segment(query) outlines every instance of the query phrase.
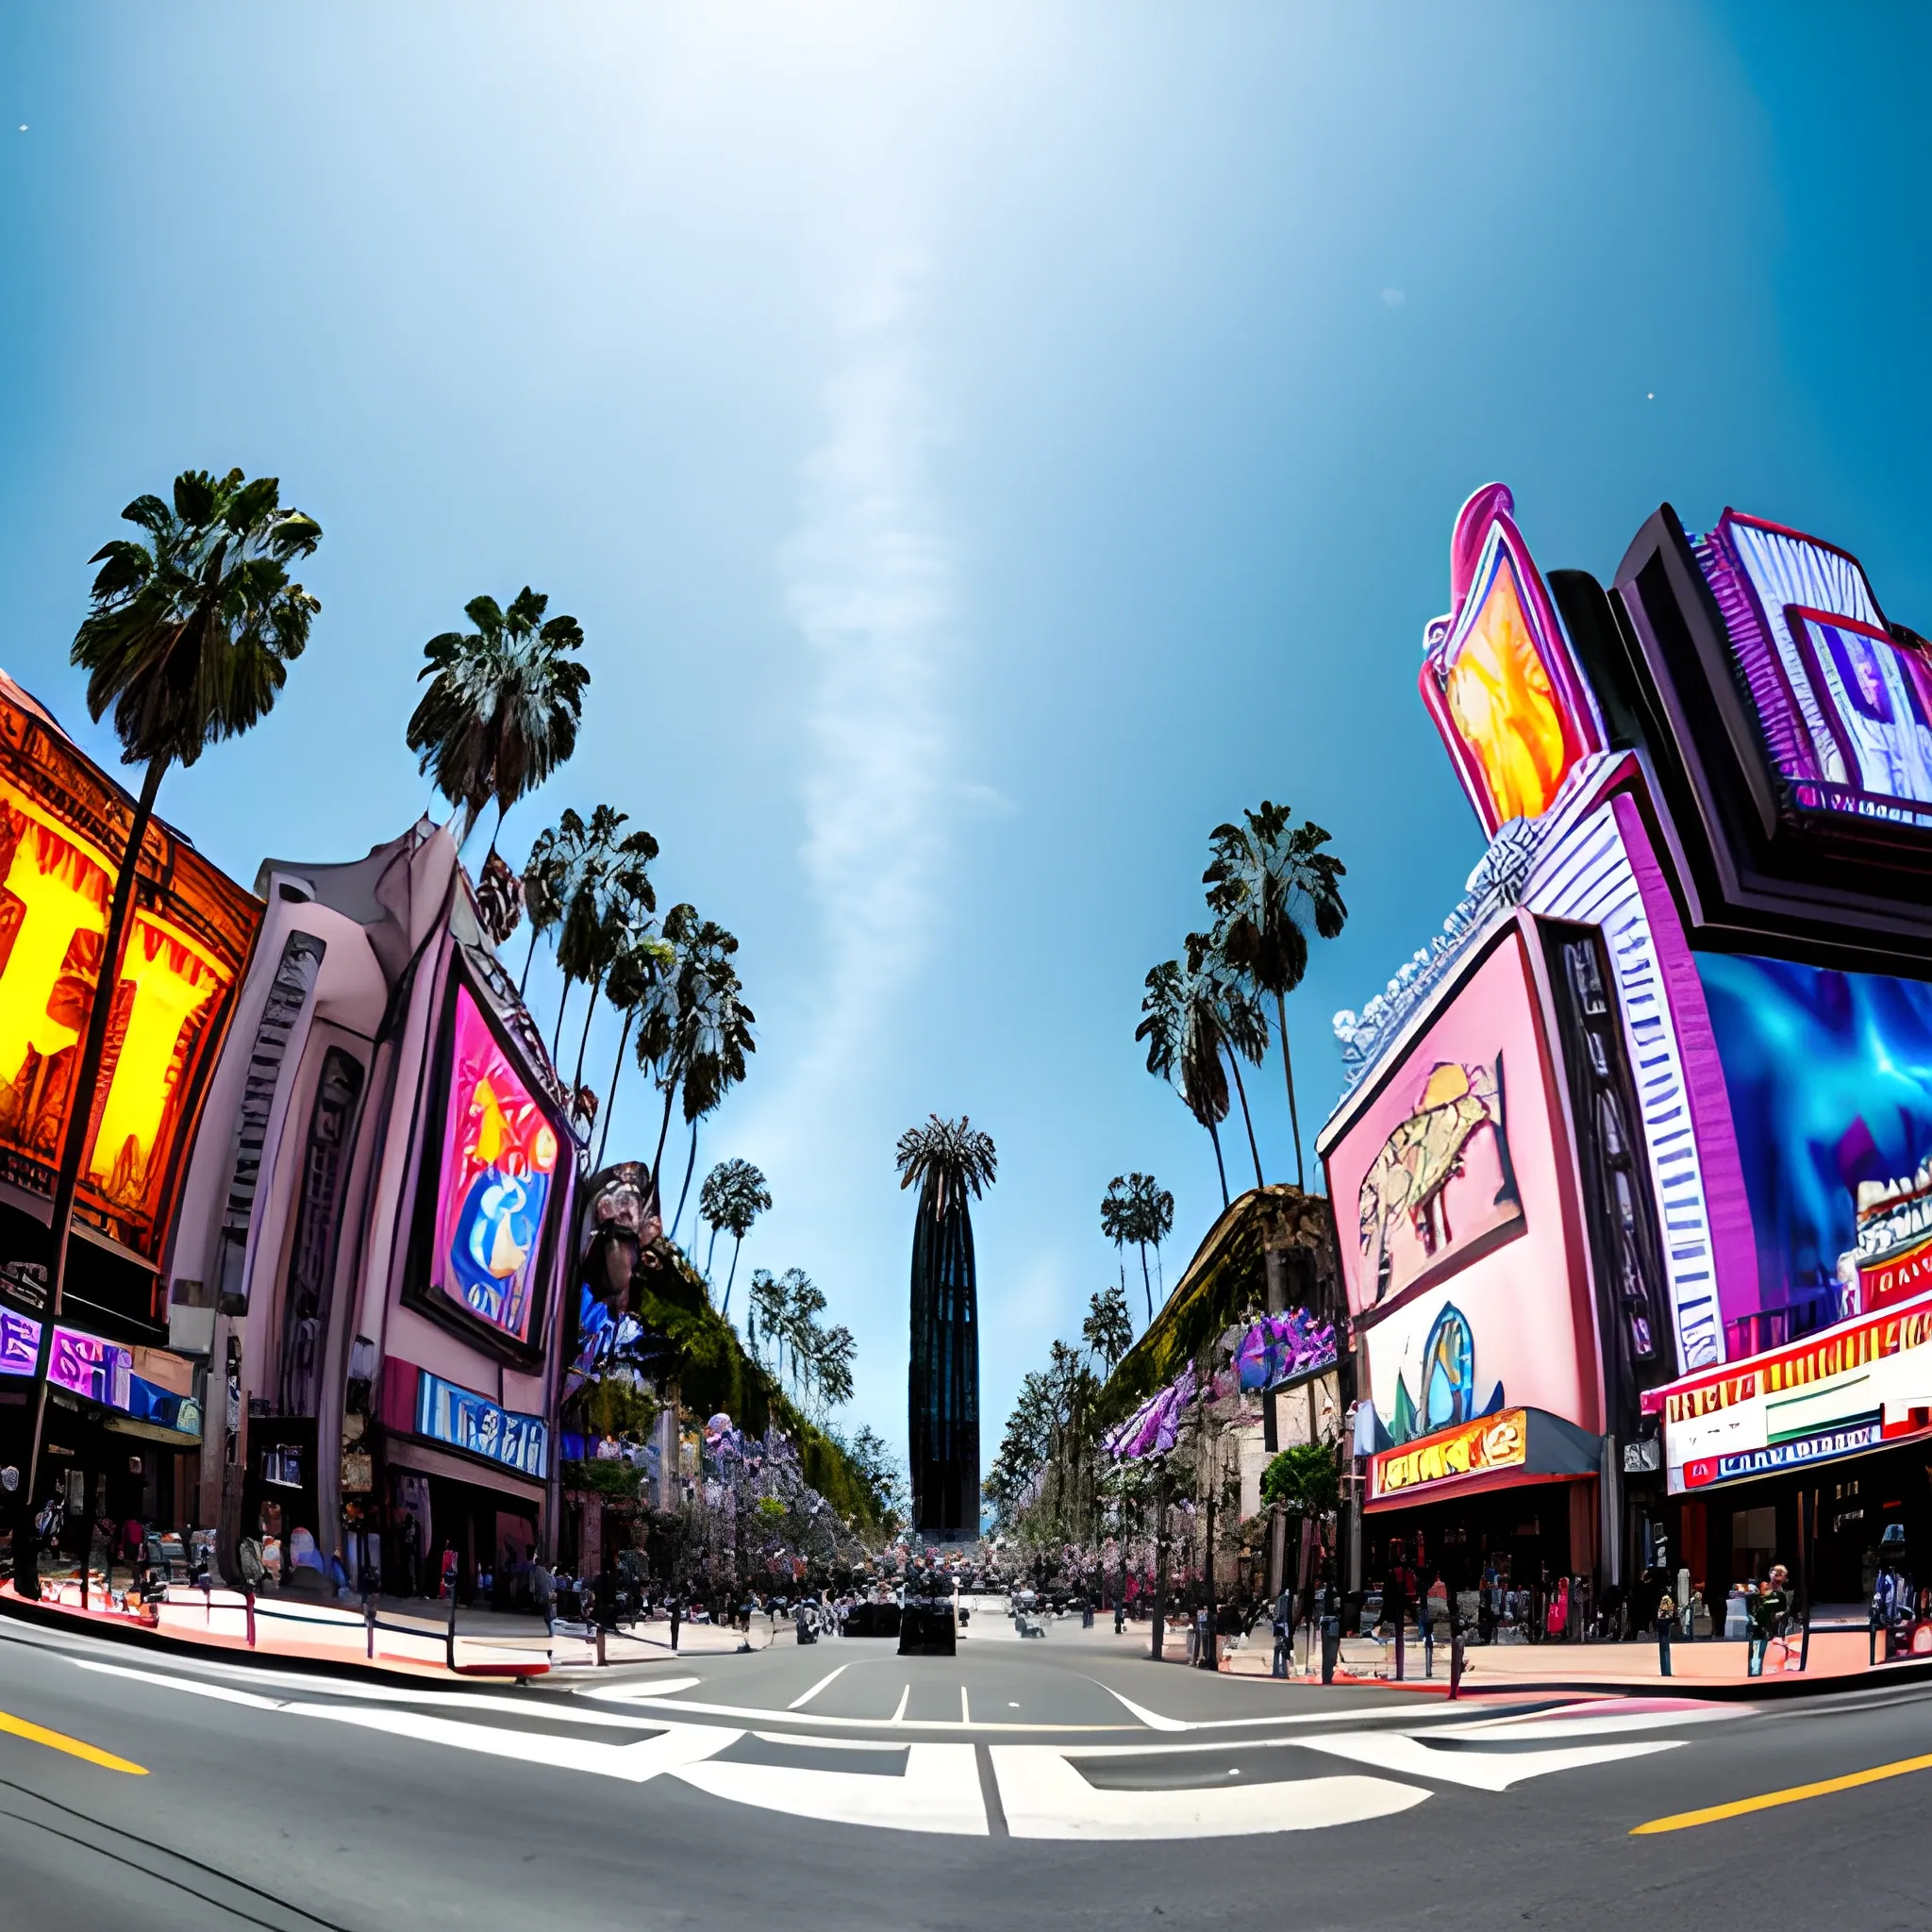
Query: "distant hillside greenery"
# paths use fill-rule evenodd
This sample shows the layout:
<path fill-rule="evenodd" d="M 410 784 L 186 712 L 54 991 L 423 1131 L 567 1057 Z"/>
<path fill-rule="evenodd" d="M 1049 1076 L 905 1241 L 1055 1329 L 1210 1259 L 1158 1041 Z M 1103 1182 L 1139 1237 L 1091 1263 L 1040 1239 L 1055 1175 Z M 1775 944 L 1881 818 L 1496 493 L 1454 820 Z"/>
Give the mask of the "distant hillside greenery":
<path fill-rule="evenodd" d="M 712 1307 L 703 1277 L 675 1244 L 663 1241 L 653 1247 L 660 1266 L 633 1278 L 634 1313 L 647 1325 L 667 1337 L 675 1350 L 675 1367 L 683 1406 L 701 1419 L 723 1411 L 745 1434 L 762 1438 L 774 1424 L 795 1443 L 807 1482 L 844 1517 L 862 1529 L 878 1529 L 887 1506 L 841 1443 L 805 1418 L 766 1370 L 747 1354 L 736 1330 Z"/>
<path fill-rule="evenodd" d="M 1096 1401 L 1096 1422 L 1111 1427 L 1198 1357 L 1225 1328 L 1266 1306 L 1265 1242 L 1313 1249 L 1312 1275 L 1318 1303 L 1332 1298 L 1334 1275 L 1332 1222 L 1326 1199 L 1283 1183 L 1240 1194 L 1214 1223 L 1161 1309 L 1108 1379 Z"/>

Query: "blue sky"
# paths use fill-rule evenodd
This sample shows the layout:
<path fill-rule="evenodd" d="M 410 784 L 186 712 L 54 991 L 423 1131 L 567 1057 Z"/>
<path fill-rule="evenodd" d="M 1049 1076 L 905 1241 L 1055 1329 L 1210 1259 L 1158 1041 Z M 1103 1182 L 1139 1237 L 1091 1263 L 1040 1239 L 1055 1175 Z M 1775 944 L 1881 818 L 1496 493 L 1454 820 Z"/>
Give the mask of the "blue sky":
<path fill-rule="evenodd" d="M 1448 530 L 1469 490 L 1501 476 L 1541 561 L 1607 573 L 1660 499 L 1701 527 L 1730 502 L 1857 548 L 1892 615 L 1929 626 L 1926 167 L 1916 129 L 1929 52 L 1923 11 L 1648 7 L 824 6 L 275 8 L 0 8 L 0 659 L 106 756 L 65 659 L 97 548 L 125 501 L 191 464 L 274 472 L 327 532 L 308 579 L 325 602 L 312 646 L 269 724 L 167 782 L 162 808 L 243 880 L 262 857 L 348 858 L 402 829 L 428 801 L 402 741 L 422 645 L 475 594 L 535 584 L 584 622 L 594 685 L 577 759 L 508 824 L 511 855 L 564 804 L 613 803 L 661 840 L 660 887 L 731 925 L 760 1028 L 753 1079 L 707 1130 L 699 1159 L 757 1158 L 778 1197 L 743 1265 L 805 1266 L 860 1339 L 857 1419 L 903 1441 L 908 1211 L 891 1163 L 897 1132 L 930 1110 L 967 1112 L 997 1139 L 1001 1177 L 978 1215 L 988 1455 L 1018 1381 L 1114 1270 L 1095 1208 L 1113 1173 L 1151 1168 L 1177 1196 L 1170 1279 L 1220 1205 L 1208 1143 L 1133 1046 L 1141 976 L 1196 924 L 1208 828 L 1267 794 L 1326 824 L 1349 867 L 1350 923 L 1291 1003 L 1307 1138 L 1339 1091 L 1329 1015 L 1360 1003 L 1441 921 L 1481 845 L 1413 691 L 1423 625 L 1445 605 Z M 1293 1166 L 1277 1061 L 1251 1082 L 1270 1179 Z M 656 1110 L 633 1071 L 615 1139 L 646 1155 Z M 597 1028 L 589 1063 L 601 1089 L 615 1041 Z"/>

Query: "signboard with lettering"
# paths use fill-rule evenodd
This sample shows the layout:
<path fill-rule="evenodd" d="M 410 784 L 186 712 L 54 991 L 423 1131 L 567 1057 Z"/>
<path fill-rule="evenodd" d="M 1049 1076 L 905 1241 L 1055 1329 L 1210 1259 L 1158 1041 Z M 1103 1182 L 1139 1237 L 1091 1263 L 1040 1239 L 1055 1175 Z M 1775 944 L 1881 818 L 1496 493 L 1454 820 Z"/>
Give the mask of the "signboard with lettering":
<path fill-rule="evenodd" d="M 202 1426 L 200 1405 L 192 1394 L 192 1368 L 187 1360 L 159 1350 L 119 1343 L 57 1324 L 53 1332 L 48 1367 L 49 1384 L 155 1429 L 199 1441 Z M 42 1328 L 41 1321 L 14 1310 L 0 1308 L 0 1375 L 28 1376 L 34 1373 Z"/>
<path fill-rule="evenodd" d="M 1525 1410 L 1509 1409 L 1471 1422 L 1399 1449 L 1383 1452 L 1371 1458 L 1372 1500 L 1451 1479 L 1524 1466 L 1527 1455 L 1528 1424 Z"/>
<path fill-rule="evenodd" d="M 0 675 L 0 1177 L 37 1192 L 51 1194 L 81 1048 L 99 974 L 109 903 L 131 820 L 132 803 L 23 691 Z M 141 857 L 134 908 L 108 1027 L 107 1054 L 82 1167 L 80 1210 L 117 1241 L 152 1259 L 158 1258 L 194 1119 L 259 919 L 259 904 L 158 821 L 152 821 Z"/>
<path fill-rule="evenodd" d="M 486 1397 L 438 1377 L 425 1370 L 417 1370 L 414 1433 L 541 1480 L 547 1475 L 548 1429 L 541 1417 L 506 1409 Z"/>
<path fill-rule="evenodd" d="M 1932 1295 L 1840 1325 L 1805 1341 L 1726 1365 L 1645 1394 L 1644 1408 L 1662 1415 L 1665 1465 L 1673 1492 L 1824 1460 L 1932 1433 Z"/>

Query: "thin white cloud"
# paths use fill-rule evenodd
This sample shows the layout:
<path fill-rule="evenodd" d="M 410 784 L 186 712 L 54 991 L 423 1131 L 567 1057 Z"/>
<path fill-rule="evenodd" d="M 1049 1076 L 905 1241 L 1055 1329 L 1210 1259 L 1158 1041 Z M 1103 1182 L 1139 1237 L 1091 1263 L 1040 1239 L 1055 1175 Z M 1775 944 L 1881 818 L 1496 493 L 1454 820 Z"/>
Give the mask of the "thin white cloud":
<path fill-rule="evenodd" d="M 925 492 L 925 460 L 935 431 L 933 403 L 918 371 L 910 330 L 919 263 L 905 257 L 889 261 L 860 287 L 845 320 L 846 359 L 825 390 L 826 436 L 803 463 L 803 521 L 780 551 L 788 607 L 817 673 L 805 796 L 808 834 L 801 855 L 822 921 L 824 967 L 814 1037 L 798 1067 L 803 1079 L 864 1079 L 881 1009 L 894 1002 L 930 946 L 937 911 L 935 878 L 949 799 L 957 799 L 942 696 L 951 641 L 955 572 Z"/>

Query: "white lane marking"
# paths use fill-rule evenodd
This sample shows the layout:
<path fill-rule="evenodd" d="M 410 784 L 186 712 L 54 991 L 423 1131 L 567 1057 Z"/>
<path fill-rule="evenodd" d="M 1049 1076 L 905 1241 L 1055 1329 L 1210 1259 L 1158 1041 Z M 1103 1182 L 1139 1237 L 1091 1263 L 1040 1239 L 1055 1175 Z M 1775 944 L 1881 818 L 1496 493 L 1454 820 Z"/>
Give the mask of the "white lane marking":
<path fill-rule="evenodd" d="M 904 1776 L 717 1761 L 713 1758 L 676 1769 L 675 1774 L 683 1782 L 721 1798 L 817 1821 L 947 1835 L 987 1836 L 989 1831 L 974 1749 L 970 1744 L 914 1743 L 907 1746 L 908 1763 Z"/>
<path fill-rule="evenodd" d="M 904 1719 L 909 1700 L 909 1684 L 902 1689 L 902 1696 L 890 1723 L 899 1724 Z"/>
<path fill-rule="evenodd" d="M 1396 1733 L 1357 1733 L 1351 1736 L 1306 1737 L 1293 1740 L 1298 1747 L 1347 1758 L 1407 1776 L 1419 1776 L 1498 1793 L 1527 1778 L 1639 1757 L 1678 1747 L 1682 1740 L 1667 1740 L 1492 1754 L 1476 1751 L 1433 1750 L 1420 1739 Z"/>
<path fill-rule="evenodd" d="M 1008 1828 L 1016 1839 L 1095 1840 L 1209 1838 L 1322 1828 L 1388 1817 L 1424 1802 L 1432 1794 L 1425 1789 L 1370 1775 L 1320 1776 L 1285 1785 L 1215 1786 L 1198 1790 L 1118 1790 L 1097 1789 L 1081 1776 L 1062 1752 L 1051 1747 L 996 1745 L 990 1747 Z"/>
<path fill-rule="evenodd" d="M 884 1740 L 868 1740 L 814 1737 L 801 1734 L 754 1731 L 751 1735 L 762 1741 L 785 1746 L 845 1752 L 903 1752 L 912 1747 L 907 1744 Z"/>
<path fill-rule="evenodd" d="M 721 1727 L 669 1724 L 652 1736 L 621 1745 L 444 1718 L 409 1710 L 323 1705 L 266 1699 L 221 1686 L 105 1665 L 92 1666 L 118 1675 L 141 1677 L 158 1686 L 226 1703 L 358 1726 L 390 1735 L 520 1761 L 585 1772 L 640 1783 L 726 1749 L 743 1732 Z"/>
<path fill-rule="evenodd" d="M 287 1702 L 236 1690 L 226 1686 L 80 1658 L 72 1658 L 77 1667 L 89 1671 L 136 1680 L 220 1701 L 270 1711 L 289 1708 Z"/>
<path fill-rule="evenodd" d="M 971 1717 L 967 1688 L 963 1684 L 960 1688 L 961 1710 L 961 1725 L 966 1726 L 971 1726 Z"/>
<path fill-rule="evenodd" d="M 654 1697 L 641 1692 L 621 1694 L 614 1690 L 585 1687 L 578 1694 L 591 1698 L 613 1699 L 641 1709 L 658 1704 L 667 1711 L 720 1716 L 737 1720 L 747 1725 L 784 1723 L 874 1731 L 886 1725 L 887 1720 L 838 1716 L 808 1710 L 793 1714 L 782 1709 Z M 1133 1730 L 1134 1725 L 1104 1724 L 994 1723 L 977 1719 L 972 1727 L 976 1731 L 1008 1731 L 1036 1734 L 1063 1733 L 1085 1734 Z M 908 1721 L 907 1728 L 958 1732 L 962 1726 L 958 1719 Z"/>
<path fill-rule="evenodd" d="M 797 1710 L 812 1701 L 834 1681 L 849 1666 L 842 1663 L 822 1678 L 789 1705 L 788 1709 Z"/>
<path fill-rule="evenodd" d="M 1588 1738 L 1721 1721 L 1756 1714 L 1751 1706 L 1687 1709 L 1680 1712 L 1659 1711 L 1595 1716 L 1572 1714 L 1575 1707 L 1549 1719 L 1530 1717 L 1502 1718 L 1431 1728 L 1427 1736 L 1481 1740 L 1570 1737 Z"/>
<path fill-rule="evenodd" d="M 695 1675 L 662 1679 L 648 1679 L 614 1685 L 577 1684 L 571 1687 L 571 1694 L 604 1702 L 625 1703 L 654 1701 L 675 1698 L 704 1681 Z"/>
<path fill-rule="evenodd" d="M 1388 1705 L 1341 1711 L 1322 1711 L 1214 1720 L 1184 1721 L 1163 1716 L 1135 1702 L 1108 1685 L 1099 1684 L 1144 1725 L 1156 1731 L 1175 1733 L 1250 1728 L 1384 1723 L 1392 1724 L 1429 1725 L 1445 1721 L 1445 1715 Z"/>
<path fill-rule="evenodd" d="M 538 1702 L 426 1688 L 418 1694 L 384 1687 L 300 1677 L 281 1681 L 359 1703 L 395 1703 L 524 1716 L 539 1714 L 560 1723 L 631 1730 L 661 1728 L 664 1720 L 655 1717 L 626 1717 L 573 1709 L 552 1701 Z M 270 1710 L 294 1707 L 293 1700 L 266 1698 L 183 1674 L 151 1671 L 75 1657 L 70 1659 L 77 1668 Z"/>
<path fill-rule="evenodd" d="M 594 1774 L 637 1783 L 678 1770 L 729 1747 L 743 1733 L 720 1727 L 671 1724 L 656 1736 L 621 1745 L 426 1716 L 414 1712 L 291 1705 L 292 1712 L 355 1725 L 403 1738 L 519 1761 Z"/>

